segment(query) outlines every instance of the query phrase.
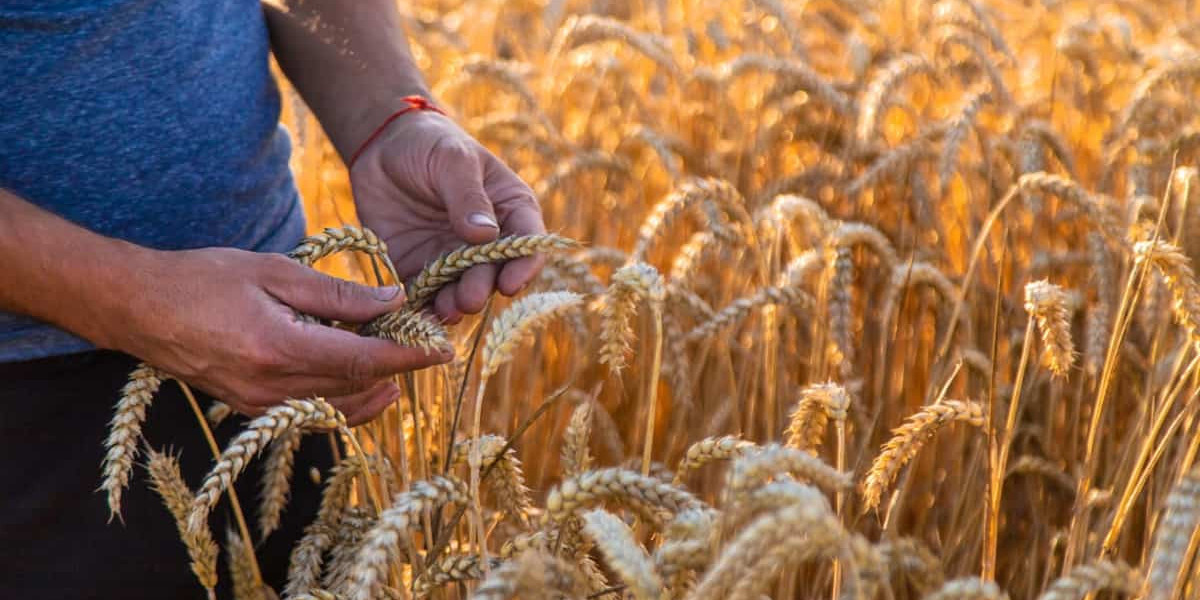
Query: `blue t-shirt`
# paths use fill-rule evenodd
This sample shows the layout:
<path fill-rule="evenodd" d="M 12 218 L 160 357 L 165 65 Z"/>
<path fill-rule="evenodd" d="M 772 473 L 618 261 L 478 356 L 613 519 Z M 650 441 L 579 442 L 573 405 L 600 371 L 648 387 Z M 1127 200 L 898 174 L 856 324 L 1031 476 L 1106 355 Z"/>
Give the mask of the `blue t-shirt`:
<path fill-rule="evenodd" d="M 279 93 L 269 70 L 269 38 L 259 0 L 0 0 L 0 187 L 100 234 L 163 250 L 221 246 L 273 252 L 286 250 L 303 236 L 303 215 L 288 165 L 290 144 L 279 123 Z M 0 312 L 0 362 L 37 358 L 89 349 L 89 343 L 48 325 L 20 316 Z"/>

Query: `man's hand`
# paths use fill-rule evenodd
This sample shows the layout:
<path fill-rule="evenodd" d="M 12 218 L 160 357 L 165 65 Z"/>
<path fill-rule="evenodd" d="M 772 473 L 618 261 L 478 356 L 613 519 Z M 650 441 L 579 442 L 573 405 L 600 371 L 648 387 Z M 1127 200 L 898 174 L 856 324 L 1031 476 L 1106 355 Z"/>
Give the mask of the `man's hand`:
<path fill-rule="evenodd" d="M 437 256 L 463 245 L 485 243 L 501 236 L 545 233 L 540 209 L 529 187 L 498 159 L 444 115 L 429 111 L 419 111 L 401 116 L 364 150 L 350 173 L 360 220 L 386 241 L 400 276 L 412 277 Z M 481 265 L 468 270 L 458 283 L 445 287 L 433 302 L 438 315 L 451 322 L 481 310 L 494 289 L 508 296 L 519 292 L 540 269 L 544 259 L 529 256 L 503 265 Z"/>
<path fill-rule="evenodd" d="M 254 416 L 290 397 L 325 396 L 356 425 L 377 415 L 400 395 L 398 388 L 386 379 L 394 374 L 445 362 L 450 356 L 402 347 L 388 340 L 361 337 L 351 332 L 300 320 L 295 311 L 328 319 L 359 323 L 401 307 L 405 299 L 397 288 L 372 288 L 327 276 L 283 257 L 231 249 L 212 248 L 192 251 L 140 253 L 126 291 L 89 332 L 96 343 L 133 354 L 230 404 L 236 411 Z"/>

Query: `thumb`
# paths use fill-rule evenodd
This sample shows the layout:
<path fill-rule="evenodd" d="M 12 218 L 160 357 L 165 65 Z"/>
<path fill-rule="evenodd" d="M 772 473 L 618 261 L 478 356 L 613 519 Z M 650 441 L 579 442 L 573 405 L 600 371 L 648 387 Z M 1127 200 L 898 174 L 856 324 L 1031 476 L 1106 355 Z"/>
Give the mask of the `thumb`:
<path fill-rule="evenodd" d="M 357 323 L 363 323 L 383 314 L 401 309 L 406 299 L 402 289 L 394 286 L 372 287 L 329 276 L 314 270 L 297 265 L 297 268 L 267 283 L 265 290 L 283 303 L 303 313 L 326 319 Z"/>
<path fill-rule="evenodd" d="M 461 239 L 473 245 L 492 241 L 498 237 L 499 227 L 492 204 L 484 188 L 482 167 L 477 153 L 470 148 L 449 146 L 440 150 L 434 162 L 436 166 L 435 176 L 436 190 L 445 204 L 453 231 Z"/>

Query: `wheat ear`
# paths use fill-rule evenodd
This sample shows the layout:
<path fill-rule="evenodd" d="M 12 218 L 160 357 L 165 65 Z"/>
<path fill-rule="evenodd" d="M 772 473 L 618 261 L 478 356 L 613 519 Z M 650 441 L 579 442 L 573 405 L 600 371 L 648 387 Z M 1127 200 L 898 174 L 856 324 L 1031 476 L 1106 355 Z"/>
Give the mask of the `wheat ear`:
<path fill-rule="evenodd" d="M 661 543 L 654 553 L 654 560 L 657 570 L 664 578 L 671 579 L 688 571 L 699 571 L 707 567 L 712 558 L 717 534 L 716 521 L 718 513 L 711 509 L 701 508 L 687 510 L 678 514 L 666 526 Z"/>
<path fill-rule="evenodd" d="M 706 438 L 692 444 L 687 450 L 677 466 L 673 481 L 675 485 L 682 484 L 689 472 L 713 461 L 733 459 L 741 456 L 757 448 L 756 444 L 742 439 L 736 436 L 719 436 Z"/>
<path fill-rule="evenodd" d="M 384 314 L 364 324 L 359 331 L 360 335 L 388 339 L 404 346 L 423 349 L 427 352 L 442 351 L 452 347 L 445 329 L 426 313 L 406 308 L 399 311 Z"/>
<path fill-rule="evenodd" d="M 367 532 L 377 522 L 372 509 L 360 506 L 347 508 L 340 521 L 329 554 L 328 567 L 322 577 L 322 587 L 343 596 L 348 589 L 357 556 Z"/>
<path fill-rule="evenodd" d="M 563 475 L 569 477 L 578 475 L 588 470 L 592 459 L 589 448 L 593 417 L 593 402 L 590 397 L 580 402 L 573 410 L 567 426 L 564 433 L 560 459 Z"/>
<path fill-rule="evenodd" d="M 580 574 L 575 566 L 558 557 L 540 550 L 527 550 L 512 560 L 505 562 L 498 568 L 492 570 L 471 596 L 471 600 L 507 600 L 513 598 L 573 598 L 582 597 L 583 593 Z"/>
<path fill-rule="evenodd" d="M 942 586 L 945 578 L 942 562 L 926 545 L 912 538 L 902 537 L 882 541 L 878 547 L 884 562 L 890 566 L 892 574 L 902 576 L 922 594 L 926 594 Z"/>
<path fill-rule="evenodd" d="M 794 504 L 759 517 L 742 530 L 722 551 L 711 568 L 706 573 L 689 597 L 696 600 L 714 600 L 727 597 L 730 590 L 740 581 L 751 575 L 758 560 L 767 553 L 769 549 L 790 539 L 806 539 L 814 533 L 824 531 L 841 532 L 842 528 L 827 508 L 818 504 Z M 828 537 L 822 536 L 821 543 L 840 545 L 845 532 Z"/>
<path fill-rule="evenodd" d="M 942 427 L 953 422 L 963 422 L 980 428 L 983 424 L 983 409 L 978 403 L 970 401 L 945 400 L 924 407 L 909 417 L 903 425 L 893 430 L 893 437 L 887 441 L 874 461 L 863 483 L 862 494 L 865 512 L 878 506 L 883 492 L 899 472 Z"/>
<path fill-rule="evenodd" d="M 806 311 L 812 310 L 816 303 L 810 294 L 794 286 L 765 286 L 755 291 L 752 295 L 737 299 L 719 311 L 709 320 L 699 325 L 684 335 L 684 342 L 694 343 L 707 339 L 727 327 L 737 324 L 751 314 L 756 308 L 767 305 L 786 306 L 795 310 Z"/>
<path fill-rule="evenodd" d="M 728 241 L 737 236 L 722 223 L 727 216 L 732 216 L 739 221 L 750 222 L 751 218 L 745 214 L 744 200 L 734 186 L 726 181 L 715 179 L 693 179 L 682 184 L 656 204 L 640 226 L 633 250 L 630 255 L 632 261 L 644 261 L 653 243 L 679 219 L 690 211 L 698 210 L 706 217 L 708 230 L 716 237 Z"/>
<path fill-rule="evenodd" d="M 520 299 L 515 302 L 495 319 L 485 341 L 482 356 L 481 380 L 486 380 L 498 371 L 500 367 L 511 359 L 517 347 L 531 336 L 536 330 L 555 318 L 576 308 L 582 303 L 582 296 L 572 292 L 557 291 L 533 294 Z"/>
<path fill-rule="evenodd" d="M 1180 581 L 1181 571 L 1185 566 L 1195 533 L 1200 524 L 1200 467 L 1193 467 L 1174 487 L 1165 500 L 1165 515 L 1158 524 L 1152 551 L 1149 560 L 1148 587 L 1147 600 L 1166 600 L 1177 597 L 1178 589 L 1187 581 Z"/>
<path fill-rule="evenodd" d="M 1133 596 L 1139 592 L 1142 584 L 1142 579 L 1139 573 L 1124 563 L 1100 560 L 1076 567 L 1066 575 L 1056 580 L 1039 596 L 1037 600 L 1081 600 L 1090 594 L 1106 590 L 1117 592 Z"/>
<path fill-rule="evenodd" d="M 229 527 L 226 531 L 226 556 L 234 600 L 267 600 L 276 596 L 273 592 L 268 592 L 267 585 L 257 583 L 253 564 L 255 560 L 253 548 L 247 547 L 241 537 L 235 529 Z"/>
<path fill-rule="evenodd" d="M 769 73 L 777 77 L 779 81 L 802 89 L 840 114 L 853 117 L 856 111 L 853 101 L 818 73 L 802 62 L 795 60 L 788 60 L 760 54 L 747 53 L 739 55 L 720 67 L 720 78 L 726 82 L 748 72 L 756 71 Z"/>
<path fill-rule="evenodd" d="M 317 516 L 305 529 L 303 537 L 295 545 L 290 555 L 287 582 L 284 593 L 289 598 L 316 588 L 321 576 L 323 555 L 332 545 L 341 521 L 346 512 L 355 478 L 362 474 L 360 457 L 352 456 L 344 459 L 334 467 L 324 486 Z"/>
<path fill-rule="evenodd" d="M 938 590 L 926 596 L 924 600 L 1008 600 L 1008 595 L 1002 592 L 994 582 L 983 581 L 976 577 L 966 577 L 945 582 Z"/>
<path fill-rule="evenodd" d="M 842 386 L 832 383 L 808 385 L 801 390 L 799 400 L 790 417 L 789 424 L 785 432 L 786 439 L 785 446 L 805 451 L 815 456 L 823 441 L 828 421 L 832 417 L 841 427 L 845 422 L 850 401 L 850 396 Z"/>
<path fill-rule="evenodd" d="M 1070 330 L 1070 313 L 1067 296 L 1062 288 L 1045 280 L 1028 283 L 1025 288 L 1025 310 L 1036 320 L 1043 344 L 1041 362 L 1055 377 L 1066 377 L 1075 359 L 1075 352 Z"/>
<path fill-rule="evenodd" d="M 319 429 L 332 429 L 345 425 L 345 418 L 341 413 L 322 399 L 306 400 L 288 400 L 282 405 L 274 407 L 264 415 L 253 420 L 227 447 L 222 453 L 220 459 L 206 477 L 198 491 L 189 516 L 189 529 L 196 530 L 203 526 L 210 512 L 223 492 L 230 488 L 251 459 L 259 453 L 273 440 L 292 429 L 310 430 Z"/>
<path fill-rule="evenodd" d="M 373 600 L 379 596 L 386 581 L 390 562 L 399 555 L 401 537 L 409 535 L 409 529 L 417 525 L 422 514 L 439 503 L 450 502 L 464 504 L 468 499 L 466 487 L 461 481 L 443 477 L 436 477 L 430 480 L 414 482 L 409 491 L 396 495 L 391 507 L 381 513 L 375 525 L 368 531 L 357 556 L 352 574 L 353 580 L 349 597 L 355 600 Z"/>
<path fill-rule="evenodd" d="M 493 435 L 485 435 L 476 440 L 468 441 L 461 446 L 456 444 L 452 465 L 465 464 L 473 448 L 479 446 L 481 464 L 486 465 L 494 463 L 495 467 L 490 474 L 492 488 L 496 495 L 497 507 L 507 515 L 512 516 L 519 525 L 528 525 L 528 516 L 533 506 L 529 490 L 525 482 L 525 476 L 515 450 L 511 448 L 505 449 L 507 442 L 505 438 Z"/>
<path fill-rule="evenodd" d="M 438 258 L 423 269 L 414 279 L 409 287 L 408 301 L 409 307 L 415 310 L 422 308 L 431 302 L 435 294 L 445 285 L 456 280 L 467 270 L 475 265 L 494 263 L 575 247 L 578 243 L 573 240 L 553 234 L 538 234 L 534 235 L 505 237 L 492 242 L 479 245 L 460 248 Z"/>
<path fill-rule="evenodd" d="M 1135 260 L 1137 264 L 1151 264 L 1160 274 L 1173 298 L 1172 309 L 1176 322 L 1186 330 L 1193 343 L 1200 343 L 1200 286 L 1197 282 L 1189 259 L 1173 244 L 1161 240 L 1137 242 L 1134 246 Z"/>
<path fill-rule="evenodd" d="M 584 534 L 591 538 L 605 558 L 611 569 L 626 583 L 637 600 L 657 600 L 662 592 L 663 584 L 648 554 L 635 540 L 632 532 L 627 525 L 614 515 L 602 510 L 591 510 L 582 514 Z"/>
<path fill-rule="evenodd" d="M 468 554 L 453 554 L 443 557 L 431 565 L 428 570 L 415 581 L 413 593 L 416 598 L 426 598 L 436 589 L 449 584 L 482 579 L 486 575 L 480 556 Z M 489 570 L 496 569 L 502 562 L 498 559 L 493 559 L 488 564 Z"/>
<path fill-rule="evenodd" d="M 279 525 L 282 514 L 288 500 L 296 452 L 299 448 L 304 433 L 298 429 L 293 429 L 285 432 L 270 443 L 260 485 L 259 528 L 262 539 L 266 539 Z"/>
<path fill-rule="evenodd" d="M 565 479 L 561 484 L 550 491 L 545 501 L 545 516 L 551 522 L 559 522 L 578 511 L 608 500 L 616 501 L 629 506 L 645 516 L 656 517 L 656 513 L 664 511 L 675 513 L 688 509 L 702 507 L 701 503 L 689 492 L 661 481 L 656 478 L 621 468 L 605 468 L 586 472 L 578 476 Z"/>
<path fill-rule="evenodd" d="M 771 477 L 782 474 L 786 474 L 809 481 L 822 489 L 832 491 L 843 491 L 853 486 L 850 475 L 837 470 L 818 458 L 799 450 L 772 444 L 761 447 L 758 451 L 748 453 L 735 461 L 729 473 L 726 488 L 727 499 L 735 499 L 741 497 Z"/>
<path fill-rule="evenodd" d="M 978 89 L 969 93 L 959 109 L 958 113 L 950 120 L 949 127 L 943 139 L 938 173 L 940 189 L 943 196 L 947 194 L 951 179 L 956 169 L 960 147 L 975 124 L 979 112 L 985 103 L 991 102 L 992 96 L 984 90 Z"/>
<path fill-rule="evenodd" d="M 146 417 L 146 412 L 163 381 L 169 376 L 142 362 L 130 373 L 128 381 L 123 388 L 110 424 L 109 433 L 104 443 L 106 451 L 102 467 L 103 480 L 99 489 L 105 490 L 111 519 L 120 516 L 122 493 L 128 482 L 137 455 L 142 426 Z"/>
<path fill-rule="evenodd" d="M 631 322 L 637 311 L 639 301 L 644 301 L 650 306 L 653 314 L 660 314 L 665 299 L 666 291 L 659 273 L 648 264 L 637 262 L 623 267 L 614 273 L 601 310 L 602 320 L 600 362 L 609 366 L 613 371 L 618 372 L 625 366 L 625 356 L 628 352 L 634 333 Z"/>
<path fill-rule="evenodd" d="M 936 77 L 936 72 L 932 64 L 923 57 L 912 54 L 902 54 L 892 59 L 881 68 L 868 84 L 861 103 L 856 128 L 856 138 L 860 145 L 866 145 L 873 141 L 887 109 L 896 98 L 896 89 L 904 79 L 923 74 L 930 77 Z"/>
<path fill-rule="evenodd" d="M 577 153 L 564 160 L 560 161 L 555 169 L 535 186 L 535 196 L 544 202 L 548 200 L 568 181 L 584 172 L 591 171 L 601 171 L 628 178 L 631 174 L 631 167 L 627 161 L 622 158 L 603 151 L 594 150 Z"/>
<path fill-rule="evenodd" d="M 160 497 L 174 519 L 181 538 L 186 547 L 190 560 L 190 567 L 202 587 L 208 591 L 210 600 L 215 598 L 215 589 L 218 579 L 216 564 L 219 550 L 207 526 L 194 533 L 187 529 L 187 518 L 193 498 L 193 494 L 182 477 L 178 461 L 175 456 L 147 448 L 146 468 L 149 475 L 151 487 Z"/>
<path fill-rule="evenodd" d="M 287 253 L 288 257 L 307 266 L 312 266 L 316 261 L 339 252 L 349 250 L 364 253 L 382 262 L 395 282 L 400 280 L 390 259 L 386 243 L 368 228 L 347 225 L 339 228 L 328 228 L 301 241 L 297 246 Z"/>

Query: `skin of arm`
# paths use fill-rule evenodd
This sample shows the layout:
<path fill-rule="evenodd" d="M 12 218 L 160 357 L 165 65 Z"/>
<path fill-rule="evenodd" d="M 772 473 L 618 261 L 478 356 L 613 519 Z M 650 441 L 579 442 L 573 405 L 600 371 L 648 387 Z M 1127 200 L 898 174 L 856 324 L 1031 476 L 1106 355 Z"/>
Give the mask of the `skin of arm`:
<path fill-rule="evenodd" d="M 288 397 L 326 396 L 356 424 L 370 419 L 398 397 L 398 390 L 386 378 L 392 374 L 448 361 L 449 355 L 433 354 L 299 320 L 295 312 L 358 323 L 400 307 L 405 300 L 396 288 L 369 288 L 320 274 L 285 257 L 226 248 L 173 251 L 154 250 L 93 233 L 0 189 L 0 255 L 5 257 L 0 274 L 0 310 L 28 315 L 67 330 L 102 348 L 117 350 L 136 356 L 225 401 L 240 412 L 255 416 Z"/>
<path fill-rule="evenodd" d="M 460 246 L 488 242 L 501 236 L 545 233 L 540 208 L 530 189 L 518 176 L 447 117 L 434 112 L 420 111 L 406 114 L 392 123 L 366 148 L 350 172 L 359 219 L 386 241 L 401 277 L 410 277 L 439 255 Z M 428 88 L 413 60 L 394 0 L 280 0 L 265 6 L 275 57 L 292 83 L 311 107 L 344 160 L 348 159 L 388 116 L 406 106 L 402 98 L 411 94 L 429 97 Z M 493 290 L 511 296 L 527 285 L 543 264 L 542 258 L 532 257 L 504 264 L 477 266 L 440 292 L 433 305 L 440 315 L 451 322 L 482 309 Z"/>

